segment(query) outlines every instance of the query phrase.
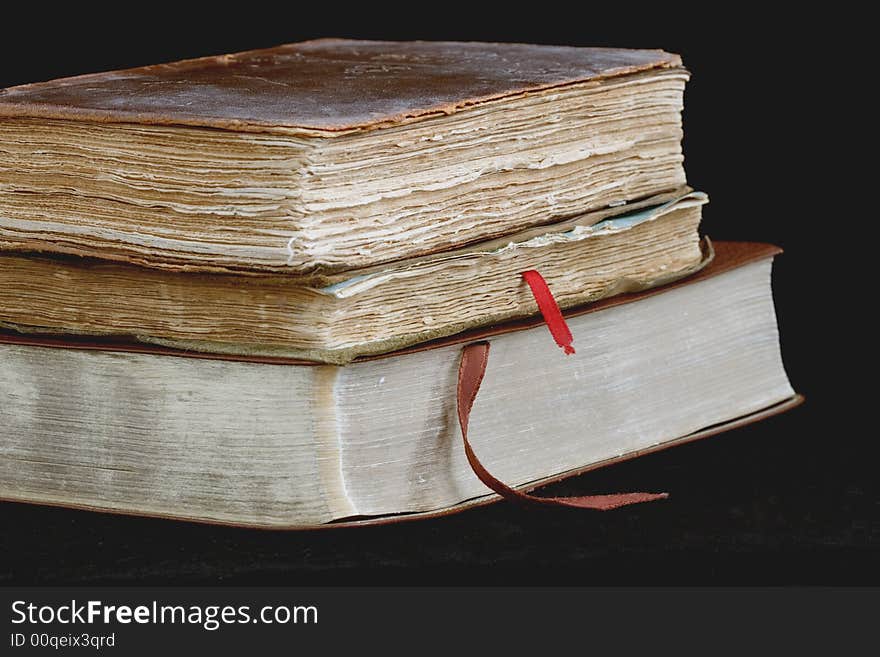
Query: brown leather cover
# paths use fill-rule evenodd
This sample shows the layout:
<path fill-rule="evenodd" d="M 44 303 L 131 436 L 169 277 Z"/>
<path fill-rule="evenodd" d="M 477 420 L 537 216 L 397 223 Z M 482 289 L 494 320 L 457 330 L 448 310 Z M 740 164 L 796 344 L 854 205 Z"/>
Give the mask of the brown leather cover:
<path fill-rule="evenodd" d="M 175 349 L 135 342 L 125 339 L 116 340 L 103 338 L 48 335 L 21 334 L 0 330 L 0 343 L 6 343 L 48 347 L 140 353 L 207 359 L 298 365 L 323 365 L 318 362 L 276 357 L 244 356 L 225 354 L 211 354 Z M 622 294 L 563 311 L 563 316 L 569 318 L 649 297 L 694 282 L 715 276 L 743 265 L 780 254 L 782 250 L 774 245 L 750 242 L 714 242 L 715 255 L 711 263 L 692 276 L 658 287 L 638 292 Z M 384 354 L 359 358 L 353 362 L 385 358 L 455 344 L 462 344 L 483 340 L 504 333 L 529 329 L 542 324 L 543 320 L 540 315 L 478 328 L 454 335 Z"/>
<path fill-rule="evenodd" d="M 438 114 L 448 114 L 474 104 L 518 94 L 662 68 L 681 67 L 680 57 L 663 51 L 489 43 L 423 42 L 396 42 L 320 39 L 270 48 L 23 85 L 0 91 L 0 115 L 110 122 L 198 126 L 249 131 L 304 129 L 334 131 L 371 128 Z"/>

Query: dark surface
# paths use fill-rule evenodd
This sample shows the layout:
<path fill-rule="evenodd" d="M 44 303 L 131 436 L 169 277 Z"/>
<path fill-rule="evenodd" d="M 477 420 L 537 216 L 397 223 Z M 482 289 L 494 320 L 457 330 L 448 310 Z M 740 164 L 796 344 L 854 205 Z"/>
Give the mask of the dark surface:
<path fill-rule="evenodd" d="M 785 364 L 795 389 L 808 397 L 805 406 L 761 424 L 594 473 L 556 486 L 556 492 L 578 493 L 641 490 L 669 490 L 669 501 L 605 513 L 519 508 L 505 503 L 443 519 L 376 528 L 286 534 L 95 514 L 0 503 L 0 583 L 458 584 L 469 583 L 654 584 L 880 584 L 880 497 L 876 474 L 876 428 L 870 428 L 874 324 L 862 316 L 863 305 L 852 304 L 859 282 L 873 280 L 858 270 L 867 261 L 853 256 L 866 232 L 854 231 L 845 204 L 853 195 L 835 178 L 846 174 L 844 152 L 832 153 L 850 119 L 845 87 L 830 44 L 834 30 L 821 32 L 822 51 L 807 48 L 819 39 L 799 22 L 737 12 L 712 18 L 677 13 L 597 12 L 588 25 L 549 8 L 530 16 L 502 15 L 482 23 L 450 9 L 449 17 L 416 18 L 406 28 L 385 25 L 389 6 L 366 17 L 313 15 L 279 16 L 276 9 L 193 20 L 150 14 L 112 30 L 90 24 L 83 15 L 53 17 L 53 21 L 21 21 L 0 44 L 0 87 L 75 74 L 267 46 L 327 35 L 363 38 L 439 38 L 661 48 L 680 53 L 694 75 L 686 94 L 685 153 L 690 184 L 711 194 L 703 230 L 713 238 L 774 242 L 787 250 L 777 261 L 774 280 Z"/>

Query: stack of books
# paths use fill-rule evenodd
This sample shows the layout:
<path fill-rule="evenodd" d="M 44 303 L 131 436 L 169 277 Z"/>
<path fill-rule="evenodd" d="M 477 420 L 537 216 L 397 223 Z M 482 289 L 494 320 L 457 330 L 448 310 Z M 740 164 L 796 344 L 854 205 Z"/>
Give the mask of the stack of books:
<path fill-rule="evenodd" d="M 325 40 L 25 85 L 0 91 L 0 497 L 8 500 L 276 528 L 376 522 L 444 513 L 503 497 L 522 497 L 545 482 L 743 424 L 799 403 L 782 367 L 770 282 L 775 247 L 750 243 L 712 243 L 698 231 L 707 196 L 686 186 L 681 147 L 683 95 L 688 74 L 678 56 L 661 51 L 474 43 Z M 659 496 L 638 493 L 553 501 L 603 509 Z"/>

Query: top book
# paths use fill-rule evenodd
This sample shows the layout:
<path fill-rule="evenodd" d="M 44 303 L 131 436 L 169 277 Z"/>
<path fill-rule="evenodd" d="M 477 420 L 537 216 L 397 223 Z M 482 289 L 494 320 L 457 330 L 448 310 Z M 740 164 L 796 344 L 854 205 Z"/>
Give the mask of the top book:
<path fill-rule="evenodd" d="M 449 249 L 676 189 L 685 183 L 680 144 L 682 97 L 688 75 L 678 56 L 661 51 L 480 43 L 359 41 L 324 39 L 272 48 L 24 85 L 0 91 L 0 249 L 79 254 L 167 268 L 222 271 L 254 269 L 304 274 L 369 266 Z"/>

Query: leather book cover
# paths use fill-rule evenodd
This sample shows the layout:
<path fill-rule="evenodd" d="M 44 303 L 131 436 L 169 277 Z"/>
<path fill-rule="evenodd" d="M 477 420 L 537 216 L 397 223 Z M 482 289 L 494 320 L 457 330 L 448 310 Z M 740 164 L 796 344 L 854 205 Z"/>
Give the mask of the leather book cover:
<path fill-rule="evenodd" d="M 363 130 L 456 111 L 476 104 L 519 94 L 663 68 L 681 67 L 680 56 L 659 50 L 643 50 L 465 42 L 392 42 L 337 39 L 320 39 L 270 48 L 28 84 L 0 90 L 0 116 L 28 117 L 164 125 L 184 125 L 259 132 L 276 131 L 289 134 L 291 130 L 334 131 Z"/>

